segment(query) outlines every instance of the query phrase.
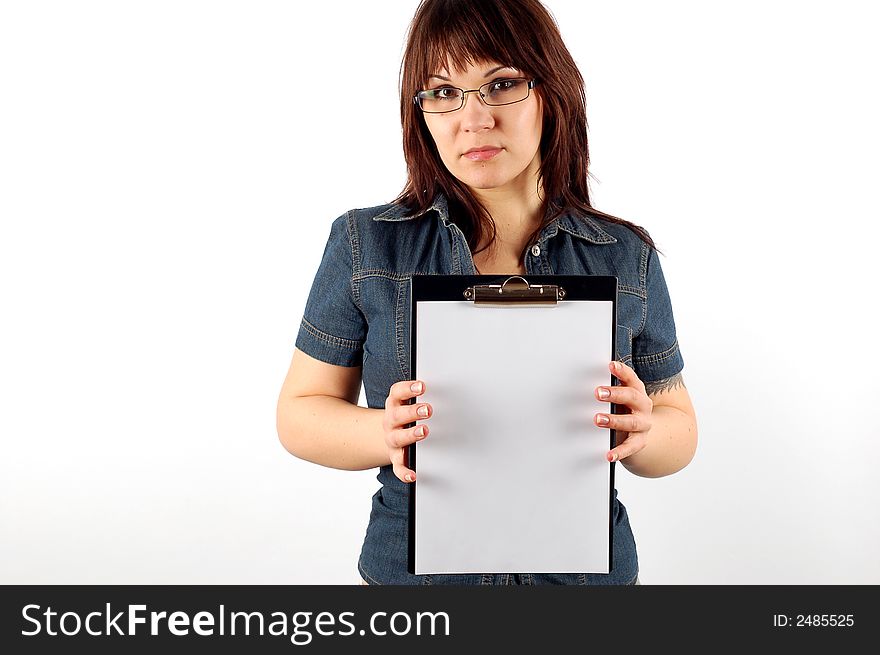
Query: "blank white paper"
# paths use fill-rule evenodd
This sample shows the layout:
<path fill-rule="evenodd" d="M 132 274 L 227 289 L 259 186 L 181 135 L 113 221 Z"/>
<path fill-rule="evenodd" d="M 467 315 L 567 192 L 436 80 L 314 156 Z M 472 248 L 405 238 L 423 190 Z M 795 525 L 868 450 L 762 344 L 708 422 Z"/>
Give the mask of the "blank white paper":
<path fill-rule="evenodd" d="M 421 400 L 433 406 L 428 437 L 416 445 L 415 573 L 555 572 L 609 572 L 611 467 L 605 458 L 610 444 L 610 430 L 593 425 L 594 413 L 611 409 L 608 403 L 595 400 L 594 387 L 611 383 L 607 364 L 613 359 L 612 340 L 613 302 L 567 300 L 551 306 L 483 305 L 459 301 L 418 301 L 416 308 L 416 376 L 427 384 Z"/>

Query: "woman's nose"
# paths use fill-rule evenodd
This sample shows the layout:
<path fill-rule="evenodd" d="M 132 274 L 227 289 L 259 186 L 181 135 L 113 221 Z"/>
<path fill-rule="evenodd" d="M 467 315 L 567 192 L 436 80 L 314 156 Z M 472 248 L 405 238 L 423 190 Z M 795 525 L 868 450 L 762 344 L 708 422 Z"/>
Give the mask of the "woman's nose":
<path fill-rule="evenodd" d="M 466 131 L 473 132 L 488 129 L 494 126 L 494 118 L 491 108 L 484 103 L 478 91 L 470 91 L 465 94 L 464 101 L 464 105 L 460 110 L 461 114 L 462 128 Z"/>

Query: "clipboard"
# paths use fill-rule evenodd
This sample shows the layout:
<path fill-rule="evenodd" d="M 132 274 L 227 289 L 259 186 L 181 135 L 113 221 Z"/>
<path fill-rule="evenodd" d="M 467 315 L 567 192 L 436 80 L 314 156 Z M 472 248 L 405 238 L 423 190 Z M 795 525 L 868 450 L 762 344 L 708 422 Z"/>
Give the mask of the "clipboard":
<path fill-rule="evenodd" d="M 416 481 L 409 484 L 408 569 L 411 574 L 521 573 L 610 573 L 612 566 L 614 464 L 604 457 L 616 441 L 615 431 L 594 425 L 595 412 L 616 413 L 616 405 L 595 399 L 595 386 L 620 384 L 607 368 L 614 358 L 617 333 L 617 277 L 578 275 L 511 276 L 413 275 L 411 287 L 410 362 L 412 378 L 426 381 L 425 393 L 409 402 L 431 403 L 434 414 L 423 421 L 430 427 L 428 437 L 407 447 L 408 466 L 417 472 Z"/>

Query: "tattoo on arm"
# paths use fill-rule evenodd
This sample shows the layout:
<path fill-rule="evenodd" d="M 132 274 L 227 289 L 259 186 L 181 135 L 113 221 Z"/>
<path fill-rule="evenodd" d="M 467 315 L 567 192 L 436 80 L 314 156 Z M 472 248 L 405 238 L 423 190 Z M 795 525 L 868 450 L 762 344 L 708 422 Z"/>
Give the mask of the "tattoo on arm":
<path fill-rule="evenodd" d="M 649 395 L 655 394 L 675 389 L 680 387 L 684 388 L 685 387 L 682 376 L 680 373 L 673 376 L 659 381 L 645 383 L 646 393 Z"/>

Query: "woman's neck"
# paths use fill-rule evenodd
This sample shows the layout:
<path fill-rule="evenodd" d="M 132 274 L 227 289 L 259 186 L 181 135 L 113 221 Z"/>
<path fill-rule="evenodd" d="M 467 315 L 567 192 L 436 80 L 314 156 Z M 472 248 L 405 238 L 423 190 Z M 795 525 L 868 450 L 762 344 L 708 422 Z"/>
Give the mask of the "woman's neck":
<path fill-rule="evenodd" d="M 516 254 L 525 246 L 525 242 L 531 234 L 541 223 L 544 212 L 543 199 L 532 185 L 531 193 L 522 191 L 518 193 L 506 189 L 471 190 L 491 216 L 496 228 L 496 239 L 491 248 L 509 255 Z M 486 244 L 480 244 L 481 248 Z"/>

